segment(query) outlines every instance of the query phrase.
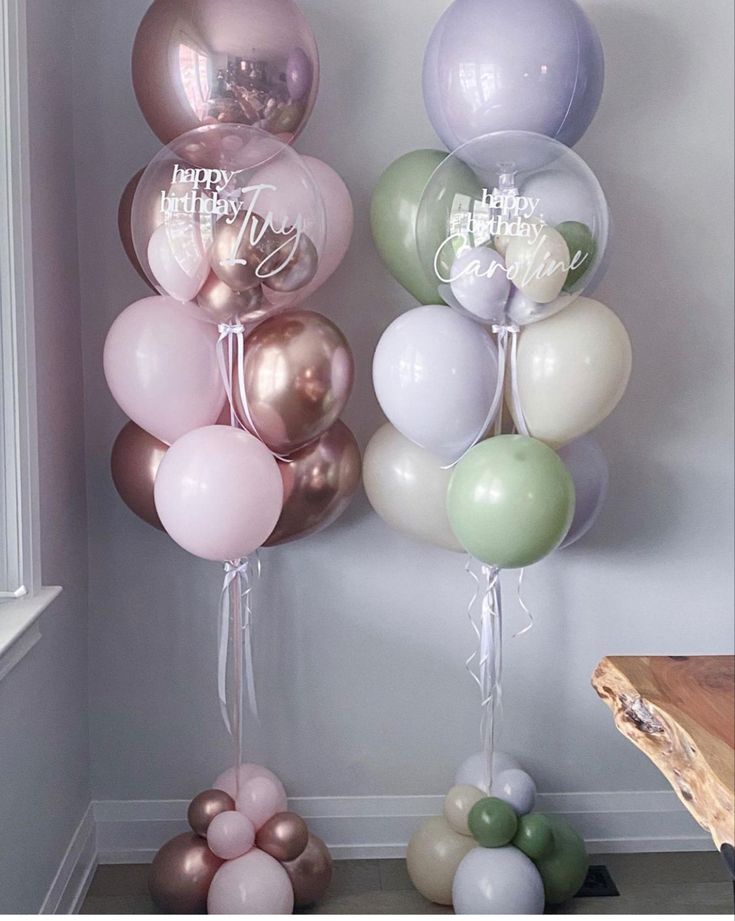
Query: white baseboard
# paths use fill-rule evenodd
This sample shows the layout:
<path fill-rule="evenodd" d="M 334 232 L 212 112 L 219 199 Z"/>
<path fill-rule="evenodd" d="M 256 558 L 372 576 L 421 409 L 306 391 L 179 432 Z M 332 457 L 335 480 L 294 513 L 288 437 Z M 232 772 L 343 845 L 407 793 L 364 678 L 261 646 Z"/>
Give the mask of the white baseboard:
<path fill-rule="evenodd" d="M 44 904 L 44 913 L 74 913 L 80 907 L 97 864 L 148 863 L 165 841 L 186 829 L 187 800 L 113 801 L 93 802 L 74 836 Z M 537 810 L 564 816 L 586 840 L 590 854 L 695 851 L 714 850 L 711 838 L 697 826 L 672 791 L 641 792 L 573 793 L 539 795 Z M 304 817 L 312 830 L 326 841 L 335 859 L 390 858 L 403 856 L 409 838 L 425 817 L 441 814 L 442 796 L 379 796 L 371 797 L 311 797 L 290 799 L 289 807 Z"/>

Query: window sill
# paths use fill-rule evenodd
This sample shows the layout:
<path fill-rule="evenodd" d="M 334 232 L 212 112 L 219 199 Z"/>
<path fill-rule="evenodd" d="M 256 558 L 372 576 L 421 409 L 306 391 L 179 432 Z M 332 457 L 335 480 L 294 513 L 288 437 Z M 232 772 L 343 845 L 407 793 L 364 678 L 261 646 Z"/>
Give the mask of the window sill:
<path fill-rule="evenodd" d="M 62 590 L 59 586 L 43 587 L 33 597 L 0 602 L 0 681 L 8 674 L 36 644 L 41 637 L 40 630 L 37 621 L 46 608 L 58 597 Z"/>

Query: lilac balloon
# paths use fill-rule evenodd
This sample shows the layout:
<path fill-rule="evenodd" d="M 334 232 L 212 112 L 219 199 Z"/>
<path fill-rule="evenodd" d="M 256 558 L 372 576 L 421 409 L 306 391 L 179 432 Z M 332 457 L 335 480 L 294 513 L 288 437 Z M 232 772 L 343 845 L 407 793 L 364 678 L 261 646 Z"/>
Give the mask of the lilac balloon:
<path fill-rule="evenodd" d="M 196 308 L 163 296 L 154 296 L 134 303 L 119 315 L 109 331 L 104 348 L 104 372 L 112 395 L 125 414 L 146 431 L 169 445 L 191 430 L 215 423 L 220 416 L 226 397 L 217 361 L 217 328 L 196 317 Z"/>
<path fill-rule="evenodd" d="M 154 490 L 156 508 L 164 528 L 178 544 L 196 556 L 213 561 L 235 561 L 245 557 L 261 546 L 271 534 L 281 514 L 283 501 L 283 482 L 276 460 L 266 446 L 251 434 L 229 426 L 208 426 L 189 433 L 180 439 L 168 450 L 157 472 Z"/>
<path fill-rule="evenodd" d="M 207 842 L 211 851 L 217 856 L 228 861 L 240 857 L 249 851 L 254 846 L 256 830 L 251 820 L 241 813 L 236 811 L 224 811 L 213 818 L 207 830 Z"/>
<path fill-rule="evenodd" d="M 597 31 L 575 0 L 455 0 L 439 21 L 431 37 L 425 57 L 423 79 L 425 105 L 432 124 L 449 151 L 480 135 L 511 129 L 523 130 L 548 135 L 571 147 L 579 140 L 593 119 L 601 97 L 604 80 L 604 56 Z"/>
<path fill-rule="evenodd" d="M 595 523 L 606 501 L 609 484 L 609 465 L 601 447 L 593 436 L 587 435 L 567 445 L 559 450 L 559 454 L 572 475 L 576 493 L 576 506 L 572 525 L 560 549 L 568 548 L 585 536 Z"/>
<path fill-rule="evenodd" d="M 511 805 L 516 813 L 520 816 L 530 813 L 534 809 L 536 798 L 536 785 L 528 773 L 520 769 L 511 768 L 499 772 L 493 778 L 490 795 L 500 799 Z"/>
<path fill-rule="evenodd" d="M 507 278 L 505 260 L 493 248 L 480 246 L 465 250 L 455 259 L 451 269 L 451 290 L 458 303 L 472 316 L 487 322 L 502 322 L 505 318 L 505 310 L 512 286 Z"/>
<path fill-rule="evenodd" d="M 288 92 L 292 100 L 299 101 L 307 95 L 311 89 L 313 81 L 313 69 L 310 58 L 302 48 L 297 47 L 289 55 L 286 66 L 286 79 Z"/>
<path fill-rule="evenodd" d="M 207 905 L 208 914 L 257 914 L 262 915 L 291 914 L 294 906 L 293 889 L 287 872 L 277 860 L 256 847 L 243 856 L 223 864 L 215 875 L 210 886 Z"/>

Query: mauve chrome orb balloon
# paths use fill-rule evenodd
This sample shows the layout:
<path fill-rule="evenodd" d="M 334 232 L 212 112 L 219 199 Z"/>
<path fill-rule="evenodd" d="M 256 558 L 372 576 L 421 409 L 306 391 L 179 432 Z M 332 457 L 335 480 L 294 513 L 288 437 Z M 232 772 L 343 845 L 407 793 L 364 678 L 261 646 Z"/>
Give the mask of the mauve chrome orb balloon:
<path fill-rule="evenodd" d="M 304 820 L 296 814 L 291 812 L 283 812 L 275 815 L 264 823 L 258 832 L 255 841 L 256 846 L 281 862 L 294 860 L 302 854 L 307 846 L 309 838 L 308 828 Z"/>
<path fill-rule="evenodd" d="M 207 910 L 207 897 L 212 880 L 223 861 L 214 855 L 203 838 L 193 832 L 187 832 L 172 839 L 159 850 L 152 863 L 149 878 L 149 889 L 152 899 L 161 912 L 171 914 L 205 914 Z"/>
<path fill-rule="evenodd" d="M 111 457 L 111 472 L 114 484 L 120 496 L 130 509 L 144 521 L 160 530 L 164 530 L 155 507 L 154 496 L 154 485 L 158 468 L 169 446 L 160 441 L 133 422 L 128 422 L 120 432 L 113 446 Z"/>
<path fill-rule="evenodd" d="M 211 821 L 219 814 L 235 810 L 235 802 L 233 798 L 223 791 L 215 789 L 210 789 L 199 794 L 192 800 L 188 808 L 187 817 L 190 826 L 194 832 L 202 837 L 206 836 Z"/>

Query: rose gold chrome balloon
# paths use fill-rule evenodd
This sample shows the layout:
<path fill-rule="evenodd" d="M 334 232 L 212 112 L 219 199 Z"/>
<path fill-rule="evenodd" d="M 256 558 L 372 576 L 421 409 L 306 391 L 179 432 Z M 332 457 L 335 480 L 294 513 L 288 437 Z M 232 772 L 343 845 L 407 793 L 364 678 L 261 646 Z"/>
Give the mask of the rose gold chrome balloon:
<path fill-rule="evenodd" d="M 212 272 L 197 296 L 197 303 L 207 317 L 218 324 L 238 322 L 245 324 L 255 323 L 276 312 L 278 308 L 266 301 L 260 285 L 241 292 L 235 291 Z"/>
<path fill-rule="evenodd" d="M 309 836 L 308 827 L 302 818 L 293 812 L 283 812 L 275 815 L 264 824 L 257 833 L 255 845 L 262 850 L 281 862 L 294 860 L 302 854 L 307 847 Z"/>
<path fill-rule="evenodd" d="M 264 285 L 273 291 L 281 293 L 289 293 L 299 290 L 309 284 L 313 280 L 318 268 L 319 258 L 315 247 L 311 240 L 305 234 L 301 234 L 297 242 L 292 244 L 293 235 L 280 244 L 281 250 L 273 257 L 264 261 L 259 269 L 258 274 Z M 280 256 L 285 253 L 286 258 L 281 260 Z M 276 260 L 280 261 L 279 265 L 275 264 Z"/>
<path fill-rule="evenodd" d="M 132 65 L 134 90 L 146 120 L 164 144 L 201 124 L 234 123 L 258 127 L 290 143 L 303 127 L 313 108 L 318 87 L 318 54 L 312 30 L 294 0 L 154 0 L 142 21 L 135 40 Z"/>
<path fill-rule="evenodd" d="M 221 813 L 235 810 L 235 800 L 225 792 L 220 790 L 210 789 L 199 794 L 192 800 L 188 808 L 187 819 L 192 830 L 201 837 L 206 837 L 208 828 L 212 820 Z"/>
<path fill-rule="evenodd" d="M 278 455 L 288 456 L 320 436 L 335 423 L 344 408 L 352 388 L 354 371 L 353 357 L 346 339 L 338 328 L 325 317 L 311 311 L 300 310 L 286 312 L 267 319 L 246 339 L 244 374 L 249 413 L 259 437 Z M 236 370 L 233 389 L 236 410 L 244 425 L 248 420 L 248 415 L 241 404 Z"/>
<path fill-rule="evenodd" d="M 220 218 L 214 226 L 214 240 L 210 256 L 212 268 L 215 274 L 233 290 L 242 291 L 261 285 L 261 280 L 256 273 L 266 254 L 268 247 L 275 248 L 274 235 L 259 215 L 242 212 L 231 222 L 225 218 Z"/>
<path fill-rule="evenodd" d="M 319 901 L 326 892 L 331 880 L 332 872 L 332 861 L 331 856 L 324 842 L 315 835 L 311 834 L 305 850 L 299 857 L 292 861 L 282 863 L 291 881 L 294 891 L 294 903 L 296 907 L 306 907 Z"/>
<path fill-rule="evenodd" d="M 119 434 L 113 446 L 111 457 L 111 471 L 114 484 L 122 499 L 134 513 L 149 524 L 159 529 L 164 530 L 155 507 L 153 495 L 155 479 L 159 466 L 169 447 L 132 422 L 128 422 Z"/>
<path fill-rule="evenodd" d="M 149 879 L 149 888 L 152 899 L 162 912 L 172 914 L 206 914 L 208 891 L 213 878 L 223 861 L 212 853 L 204 839 L 192 832 L 187 832 L 172 839 L 159 850 L 152 862 Z"/>
<path fill-rule="evenodd" d="M 126 254 L 133 267 L 143 280 L 152 290 L 156 290 L 148 278 L 137 257 L 133 241 L 131 223 L 133 199 L 144 170 L 140 169 L 131 179 L 126 186 L 120 200 L 118 210 L 118 225 L 119 235 Z"/>
<path fill-rule="evenodd" d="M 337 520 L 347 507 L 359 485 L 361 476 L 361 457 L 359 447 L 352 433 L 344 423 L 338 421 L 318 439 L 292 455 L 287 462 L 278 462 L 284 485 L 284 507 L 277 526 L 264 546 L 273 546 L 311 535 L 325 529 Z"/>

